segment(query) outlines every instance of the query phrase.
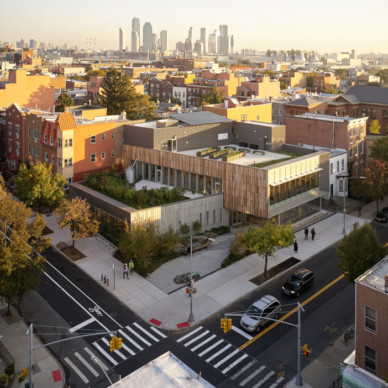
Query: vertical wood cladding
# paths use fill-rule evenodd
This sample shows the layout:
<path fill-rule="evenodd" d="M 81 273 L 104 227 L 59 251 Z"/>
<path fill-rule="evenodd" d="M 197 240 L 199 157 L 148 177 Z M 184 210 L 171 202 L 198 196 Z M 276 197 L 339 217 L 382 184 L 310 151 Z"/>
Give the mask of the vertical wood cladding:
<path fill-rule="evenodd" d="M 134 159 L 143 162 L 174 169 L 190 172 L 193 174 L 203 175 L 222 179 L 224 198 L 224 207 L 230 209 L 264 218 L 268 217 L 268 186 L 267 171 L 261 169 L 223 162 L 170 152 L 144 148 L 127 145 L 123 145 L 123 162 L 125 167 L 129 166 Z"/>

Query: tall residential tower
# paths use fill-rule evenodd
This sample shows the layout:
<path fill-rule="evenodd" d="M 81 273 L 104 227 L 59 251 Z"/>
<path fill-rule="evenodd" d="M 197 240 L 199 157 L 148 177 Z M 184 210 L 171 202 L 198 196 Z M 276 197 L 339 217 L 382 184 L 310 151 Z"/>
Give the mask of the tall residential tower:
<path fill-rule="evenodd" d="M 119 49 L 120 51 L 124 51 L 126 48 L 126 41 L 125 32 L 121 27 L 119 30 Z"/>

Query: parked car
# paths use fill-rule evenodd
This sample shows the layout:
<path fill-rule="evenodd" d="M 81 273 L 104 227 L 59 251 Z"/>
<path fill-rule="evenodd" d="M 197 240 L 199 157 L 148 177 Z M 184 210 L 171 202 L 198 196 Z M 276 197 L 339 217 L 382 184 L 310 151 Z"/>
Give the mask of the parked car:
<path fill-rule="evenodd" d="M 314 280 L 314 276 L 313 272 L 305 268 L 303 268 L 296 271 L 288 280 L 282 287 L 283 294 L 294 296 L 299 296 L 301 292 L 308 288 L 312 287 Z"/>
<path fill-rule="evenodd" d="M 387 222 L 388 220 L 388 207 L 385 207 L 379 211 L 376 216 L 375 219 L 377 222 Z"/>
<path fill-rule="evenodd" d="M 260 299 L 253 303 L 244 314 L 240 320 L 240 324 L 242 328 L 249 332 L 259 332 L 260 330 L 266 323 L 271 322 L 266 318 L 278 319 L 281 311 L 281 305 L 279 301 L 274 297 L 270 295 L 265 295 Z"/>

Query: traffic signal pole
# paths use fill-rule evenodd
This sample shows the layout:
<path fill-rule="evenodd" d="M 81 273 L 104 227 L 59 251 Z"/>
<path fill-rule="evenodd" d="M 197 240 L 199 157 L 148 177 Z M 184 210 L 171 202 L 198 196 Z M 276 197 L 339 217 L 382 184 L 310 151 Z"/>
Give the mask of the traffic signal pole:
<path fill-rule="evenodd" d="M 303 385 L 301 373 L 301 350 L 300 352 L 301 346 L 301 311 L 302 307 L 298 301 L 298 322 L 297 327 L 298 331 L 297 336 L 297 373 L 296 380 L 295 382 L 297 386 L 301 386 Z"/>

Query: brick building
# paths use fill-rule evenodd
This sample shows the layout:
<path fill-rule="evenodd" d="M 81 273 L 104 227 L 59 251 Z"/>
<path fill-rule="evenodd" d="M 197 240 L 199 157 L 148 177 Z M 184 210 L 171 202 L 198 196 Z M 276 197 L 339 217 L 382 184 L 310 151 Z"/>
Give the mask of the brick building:
<path fill-rule="evenodd" d="M 322 92 L 325 90 L 324 89 L 332 87 L 337 88 L 340 86 L 340 77 L 336 76 L 332 73 L 325 73 L 321 74 L 318 74 L 310 76 L 306 79 L 309 80 L 309 78 L 311 83 L 309 86 L 309 81 L 307 81 L 307 85 L 309 90 L 315 92 Z"/>
<path fill-rule="evenodd" d="M 149 95 L 160 102 L 168 102 L 173 96 L 173 85 L 170 81 L 165 79 L 161 80 L 157 78 L 153 78 L 149 80 Z"/>
<path fill-rule="evenodd" d="M 328 107 L 328 102 L 323 101 L 315 99 L 312 97 L 304 97 L 302 98 L 296 99 L 292 101 L 285 104 L 285 113 L 290 116 L 299 115 L 305 113 L 313 113 L 324 114 L 328 113 L 327 105 Z"/>

